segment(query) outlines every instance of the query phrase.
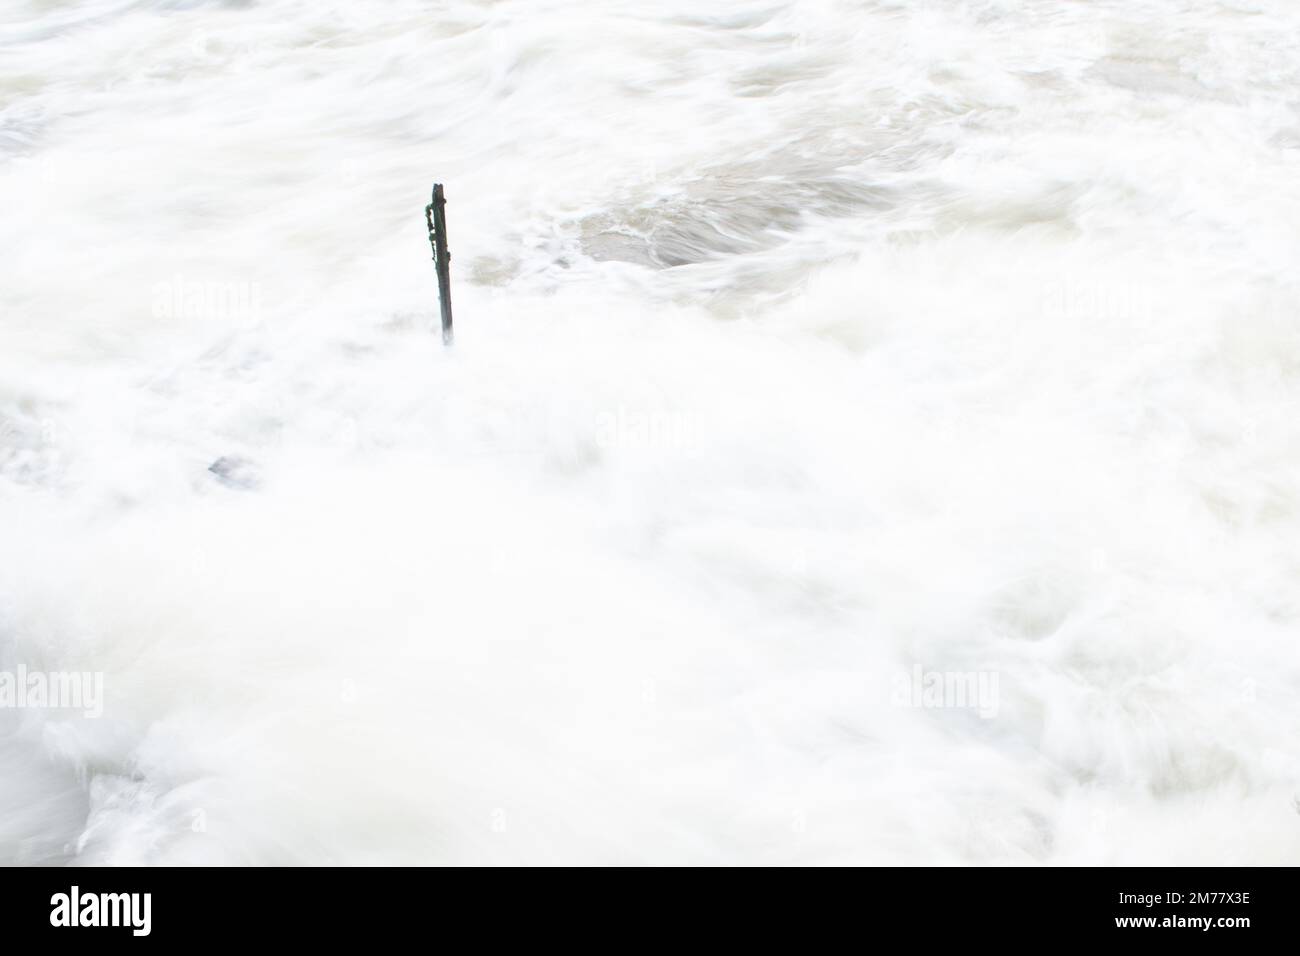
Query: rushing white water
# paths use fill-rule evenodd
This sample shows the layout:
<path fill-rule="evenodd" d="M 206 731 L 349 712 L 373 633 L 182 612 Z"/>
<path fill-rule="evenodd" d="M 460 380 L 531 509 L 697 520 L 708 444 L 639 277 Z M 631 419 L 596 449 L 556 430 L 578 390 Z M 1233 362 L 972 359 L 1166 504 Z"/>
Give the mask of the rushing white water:
<path fill-rule="evenodd" d="M 103 717 L 38 707 L 0 709 L 0 861 L 23 863 L 1297 863 L 1300 855 L 1300 8 L 1293 0 L 734 0 L 730 2 L 215 0 L 7 0 L 0 25 L 0 668 L 103 673 Z M 458 342 L 443 350 L 422 208 L 434 179 L 447 183 Z M 924 707 L 909 682 L 972 671 L 996 679 L 994 698 Z"/>

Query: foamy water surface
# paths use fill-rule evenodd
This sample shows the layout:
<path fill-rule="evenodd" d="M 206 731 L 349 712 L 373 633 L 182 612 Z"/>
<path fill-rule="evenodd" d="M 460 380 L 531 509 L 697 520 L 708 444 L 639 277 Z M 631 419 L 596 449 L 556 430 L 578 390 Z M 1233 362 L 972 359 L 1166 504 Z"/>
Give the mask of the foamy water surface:
<path fill-rule="evenodd" d="M 103 716 L 35 707 L 0 709 L 0 863 L 899 863 L 1142 864 L 1300 863 L 1300 7 L 1290 0 L 768 0 L 624 2 L 10 0 L 0 18 L 0 670 L 103 673 Z M 447 183 L 457 342 L 442 348 L 423 209 L 433 180 Z M 928 674 L 994 677 L 978 704 L 915 695 Z"/>

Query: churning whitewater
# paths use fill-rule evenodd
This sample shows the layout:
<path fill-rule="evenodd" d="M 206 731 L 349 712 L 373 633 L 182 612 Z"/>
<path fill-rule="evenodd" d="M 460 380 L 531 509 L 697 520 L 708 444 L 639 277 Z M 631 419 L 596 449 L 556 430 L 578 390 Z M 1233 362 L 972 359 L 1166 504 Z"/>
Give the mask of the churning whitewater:
<path fill-rule="evenodd" d="M 9 0 L 0 18 L 0 668 L 14 687 L 0 713 L 0 862 L 85 864 L 558 863 L 1286 864 L 1300 862 L 1300 12 L 1293 0 L 732 0 L 726 3 L 547 0 L 82 0 Z M 423 210 L 433 181 L 446 183 L 457 337 L 444 349 Z M 33 705 L 31 677 L 100 689 L 95 708 Z"/>

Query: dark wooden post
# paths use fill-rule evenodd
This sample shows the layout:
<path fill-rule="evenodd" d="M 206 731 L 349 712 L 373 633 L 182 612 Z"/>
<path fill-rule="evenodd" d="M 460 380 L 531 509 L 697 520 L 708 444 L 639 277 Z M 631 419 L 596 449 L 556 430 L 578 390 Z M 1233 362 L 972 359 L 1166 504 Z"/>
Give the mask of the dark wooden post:
<path fill-rule="evenodd" d="M 433 251 L 439 289 L 443 341 L 446 346 L 453 343 L 453 328 L 451 304 L 449 266 L 450 254 L 448 250 L 445 214 L 445 198 L 442 184 L 438 183 L 433 186 L 432 202 L 426 207 L 426 220 L 429 232 L 429 238 Z"/>

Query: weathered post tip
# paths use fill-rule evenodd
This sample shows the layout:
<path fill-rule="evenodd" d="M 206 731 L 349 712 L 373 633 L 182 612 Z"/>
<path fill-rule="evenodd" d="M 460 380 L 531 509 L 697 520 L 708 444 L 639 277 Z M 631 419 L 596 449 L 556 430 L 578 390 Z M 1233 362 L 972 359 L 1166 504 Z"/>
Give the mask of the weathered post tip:
<path fill-rule="evenodd" d="M 449 266 L 450 254 L 448 249 L 445 210 L 446 201 L 442 183 L 435 183 L 433 187 L 432 200 L 425 210 L 430 243 L 432 247 L 438 281 L 442 332 L 444 345 L 451 345 L 453 341 L 453 328 L 451 304 Z"/>

